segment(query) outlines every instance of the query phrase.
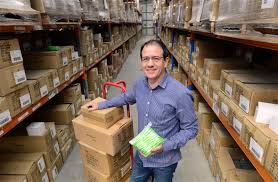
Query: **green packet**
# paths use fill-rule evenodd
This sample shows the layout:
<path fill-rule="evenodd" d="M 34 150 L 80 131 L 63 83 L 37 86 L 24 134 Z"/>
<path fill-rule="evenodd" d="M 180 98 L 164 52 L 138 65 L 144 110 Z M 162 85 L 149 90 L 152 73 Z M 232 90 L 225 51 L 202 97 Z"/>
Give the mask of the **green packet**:
<path fill-rule="evenodd" d="M 157 147 L 163 143 L 164 143 L 165 139 L 158 135 L 151 127 L 151 123 L 149 123 L 137 136 L 132 139 L 129 143 L 138 150 L 145 155 L 145 157 L 149 156 L 153 148 Z"/>

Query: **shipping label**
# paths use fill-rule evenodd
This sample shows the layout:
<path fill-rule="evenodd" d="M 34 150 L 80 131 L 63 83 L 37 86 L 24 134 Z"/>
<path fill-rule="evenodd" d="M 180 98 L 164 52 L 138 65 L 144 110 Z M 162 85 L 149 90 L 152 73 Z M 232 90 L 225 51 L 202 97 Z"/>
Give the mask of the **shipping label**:
<path fill-rule="evenodd" d="M 249 105 L 250 103 L 248 99 L 242 95 L 240 95 L 239 107 L 240 106 L 247 114 L 249 111 Z"/>
<path fill-rule="evenodd" d="M 226 95 L 231 98 L 232 96 L 232 90 L 233 90 L 231 86 L 229 84 L 225 83 L 225 89 L 224 87 Z"/>
<path fill-rule="evenodd" d="M 37 163 L 37 165 L 39 169 L 40 172 L 43 172 L 46 167 L 45 162 L 43 157 L 41 157 Z"/>
<path fill-rule="evenodd" d="M 14 51 L 10 51 L 10 55 L 12 63 L 16 63 L 24 61 L 23 60 L 23 56 L 22 58 L 21 50 L 12 50 Z"/>
<path fill-rule="evenodd" d="M 14 75 L 15 83 L 18 84 L 22 83 L 27 80 L 26 77 L 25 71 L 23 70 L 19 70 L 21 71 L 14 72 Z"/>
<path fill-rule="evenodd" d="M 219 97 L 214 91 L 213 94 L 213 100 L 214 102 L 218 102 L 218 97 Z"/>
<path fill-rule="evenodd" d="M 42 178 L 42 182 L 49 182 L 49 179 L 47 173 L 45 173 L 45 174 Z"/>
<path fill-rule="evenodd" d="M 57 78 L 53 79 L 53 84 L 55 88 L 59 86 L 60 84 L 60 82 L 59 77 L 55 77 Z"/>
<path fill-rule="evenodd" d="M 227 105 L 225 103 L 221 102 L 221 110 L 223 114 L 227 117 L 228 117 L 229 109 Z"/>
<path fill-rule="evenodd" d="M 57 179 L 55 178 L 57 177 L 59 172 L 58 171 L 57 167 L 55 165 L 53 169 L 52 168 L 52 173 L 53 179 Z"/>
<path fill-rule="evenodd" d="M 62 59 L 63 63 L 63 67 L 64 66 L 68 65 L 68 58 L 67 57 L 63 57 Z"/>
<path fill-rule="evenodd" d="M 68 70 L 67 73 L 66 71 L 64 77 L 66 81 L 69 80 L 70 77 L 69 72 Z"/>
<path fill-rule="evenodd" d="M 24 95 L 19 98 L 20 100 L 21 108 L 23 108 L 30 104 L 31 104 L 31 98 L 29 93 L 28 93 Z"/>
<path fill-rule="evenodd" d="M 74 60 L 79 58 L 77 50 L 76 52 L 75 50 L 72 54 L 72 59 Z"/>
<path fill-rule="evenodd" d="M 212 108 L 216 115 L 219 116 L 220 110 L 219 112 L 219 108 L 217 102 L 213 102 L 213 107 Z"/>
<path fill-rule="evenodd" d="M 204 85 L 204 89 L 207 94 L 208 92 L 208 87 L 205 83 Z"/>
<path fill-rule="evenodd" d="M 250 140 L 249 149 L 251 152 L 255 157 L 258 161 L 262 162 L 262 160 L 264 152 L 263 148 L 251 137 L 250 136 Z"/>
<path fill-rule="evenodd" d="M 10 111 L 8 110 L 6 110 L 0 113 L 0 127 L 1 127 L 7 123 L 12 120 L 10 113 Z"/>
<path fill-rule="evenodd" d="M 75 65 L 73 68 L 73 74 L 77 73 L 77 67 Z"/>
<path fill-rule="evenodd" d="M 233 127 L 238 134 L 240 134 L 242 128 L 242 124 L 237 118 L 233 117 Z"/>
<path fill-rule="evenodd" d="M 45 86 L 40 87 L 40 91 L 41 97 L 43 97 L 47 95 L 48 93 L 48 89 L 47 85 L 43 85 Z"/>
<path fill-rule="evenodd" d="M 53 90 L 48 94 L 48 99 L 50 100 L 51 99 L 58 93 L 58 89 L 57 88 Z"/>
<path fill-rule="evenodd" d="M 273 8 L 275 3 L 275 0 L 262 0 L 261 9 L 264 9 Z"/>

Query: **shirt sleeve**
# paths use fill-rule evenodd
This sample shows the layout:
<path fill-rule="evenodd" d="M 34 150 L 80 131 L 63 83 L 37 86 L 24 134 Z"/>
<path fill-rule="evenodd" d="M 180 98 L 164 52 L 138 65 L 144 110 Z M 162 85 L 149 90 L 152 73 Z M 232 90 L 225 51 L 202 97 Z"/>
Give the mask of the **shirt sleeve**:
<path fill-rule="evenodd" d="M 182 97 L 178 99 L 177 109 L 177 113 L 176 118 L 177 116 L 180 122 L 180 131 L 174 135 L 169 138 L 166 139 L 163 145 L 163 151 L 167 151 L 183 147 L 189 140 L 194 138 L 197 134 L 198 130 L 198 123 L 193 104 L 193 99 L 192 95 L 188 92 L 187 93 L 182 95 Z"/>
<path fill-rule="evenodd" d="M 135 90 L 135 83 L 132 89 L 131 89 L 126 92 L 121 94 L 121 95 L 114 97 L 106 101 L 105 101 L 98 103 L 98 107 L 99 109 L 103 109 L 113 107 L 119 107 L 128 104 L 132 105 L 132 104 L 136 103 Z"/>

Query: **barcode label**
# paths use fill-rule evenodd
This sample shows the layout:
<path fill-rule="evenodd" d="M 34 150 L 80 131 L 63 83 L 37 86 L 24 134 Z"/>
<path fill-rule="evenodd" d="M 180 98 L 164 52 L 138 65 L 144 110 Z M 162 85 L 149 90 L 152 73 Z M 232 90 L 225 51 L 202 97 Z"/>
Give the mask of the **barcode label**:
<path fill-rule="evenodd" d="M 53 84 L 55 88 L 59 86 L 60 84 L 60 82 L 59 77 L 55 77 L 57 78 L 53 79 Z"/>
<path fill-rule="evenodd" d="M 50 132 L 52 138 L 55 138 L 56 134 L 56 131 L 55 126 L 53 126 L 49 128 Z"/>
<path fill-rule="evenodd" d="M 213 100 L 214 102 L 218 102 L 218 96 L 214 91 L 213 93 Z"/>
<path fill-rule="evenodd" d="M 45 173 L 45 174 L 42 178 L 42 182 L 49 182 L 49 179 L 47 173 Z"/>
<path fill-rule="evenodd" d="M 77 73 L 77 67 L 75 65 L 73 68 L 73 74 Z"/>
<path fill-rule="evenodd" d="M 121 177 L 124 177 L 130 169 L 131 167 L 131 161 L 129 160 L 127 164 L 123 165 L 125 166 L 121 168 Z"/>
<path fill-rule="evenodd" d="M 250 103 L 248 99 L 242 95 L 240 95 L 239 107 L 240 106 L 247 114 L 249 111 L 249 105 Z"/>
<path fill-rule="evenodd" d="M 262 148 L 251 136 L 250 141 L 249 149 L 257 159 L 258 161 L 262 162 L 262 160 L 264 152 L 263 148 Z"/>
<path fill-rule="evenodd" d="M 9 122 L 10 120 L 11 122 L 12 117 L 11 119 L 10 111 L 8 110 L 6 110 L 0 113 L 0 127 Z"/>
<path fill-rule="evenodd" d="M 204 89 L 207 94 L 208 92 L 208 87 L 205 83 L 204 85 Z"/>
<path fill-rule="evenodd" d="M 275 0 L 262 0 L 261 9 L 273 8 L 275 3 Z"/>
<path fill-rule="evenodd" d="M 47 95 L 48 94 L 48 90 L 47 85 L 45 85 L 40 88 L 41 97 L 43 97 Z"/>
<path fill-rule="evenodd" d="M 65 80 L 69 80 L 70 77 L 69 72 L 68 70 L 67 73 L 66 71 L 64 76 Z"/>
<path fill-rule="evenodd" d="M 24 70 L 20 70 L 22 71 L 18 71 L 14 73 L 15 83 L 18 84 L 22 83 L 22 82 L 26 81 L 26 75 Z"/>
<path fill-rule="evenodd" d="M 56 178 L 58 175 L 58 170 L 56 166 L 54 166 L 53 170 L 52 168 L 52 173 L 53 179 L 57 179 Z"/>
<path fill-rule="evenodd" d="M 58 155 L 60 151 L 59 146 L 57 141 L 54 145 L 54 149 L 56 154 Z"/>
<path fill-rule="evenodd" d="M 64 66 L 68 65 L 68 58 L 67 57 L 63 57 L 62 59 L 63 63 L 63 67 Z"/>
<path fill-rule="evenodd" d="M 228 107 L 225 103 L 221 102 L 221 110 L 223 114 L 227 117 L 228 117 L 228 113 L 229 111 Z"/>
<path fill-rule="evenodd" d="M 80 63 L 80 70 L 83 69 L 84 66 L 83 63 L 84 62 Z"/>
<path fill-rule="evenodd" d="M 42 173 L 45 168 L 45 163 L 43 157 L 41 157 L 37 163 L 40 173 L 41 171 Z"/>
<path fill-rule="evenodd" d="M 226 83 L 225 84 L 225 89 L 224 87 L 225 91 L 226 95 L 227 93 L 227 96 L 231 98 L 232 96 L 232 87 Z"/>
<path fill-rule="evenodd" d="M 77 50 L 76 52 L 75 50 L 72 54 L 72 59 L 74 60 L 79 58 Z"/>
<path fill-rule="evenodd" d="M 23 108 L 30 104 L 31 104 L 31 98 L 29 93 L 28 93 L 24 95 L 19 98 L 20 100 L 21 108 Z"/>
<path fill-rule="evenodd" d="M 58 90 L 56 89 L 52 91 L 48 94 L 48 96 L 49 100 L 53 98 L 58 92 Z"/>
<path fill-rule="evenodd" d="M 21 50 L 12 50 L 14 51 L 10 51 L 10 55 L 12 63 L 16 63 L 24 61 L 23 60 L 23 56 L 22 58 Z"/>
<path fill-rule="evenodd" d="M 233 117 L 233 127 L 236 131 L 239 135 L 240 134 L 242 126 L 242 124 L 237 118 Z"/>
<path fill-rule="evenodd" d="M 219 108 L 217 102 L 213 102 L 213 107 L 212 108 L 216 115 L 219 116 Z"/>

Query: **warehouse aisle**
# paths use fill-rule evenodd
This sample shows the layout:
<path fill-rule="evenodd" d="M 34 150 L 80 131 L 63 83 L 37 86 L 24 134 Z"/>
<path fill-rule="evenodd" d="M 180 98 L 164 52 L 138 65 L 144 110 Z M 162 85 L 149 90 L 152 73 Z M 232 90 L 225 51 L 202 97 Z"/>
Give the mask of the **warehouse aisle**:
<path fill-rule="evenodd" d="M 183 159 L 184 160 L 180 161 L 174 177 L 174 182 L 203 182 L 205 178 L 207 182 L 214 182 L 215 180 L 211 175 L 208 163 L 206 159 L 200 146 L 198 146 L 196 140 L 192 140 L 182 149 Z M 140 46 L 151 37 L 143 37 L 136 43 L 136 47 L 128 57 L 125 63 L 116 80 L 125 80 L 127 84 L 127 89 L 129 89 L 134 81 L 142 72 L 140 69 Z M 77 143 L 65 164 L 60 174 L 57 179 L 57 182 L 79 182 L 84 181 L 83 169 L 79 153 L 79 148 Z M 137 112 L 135 106 L 131 106 L 131 112 L 134 123 L 134 133 L 137 134 Z M 108 98 L 119 94 L 120 92 L 119 90 L 110 88 Z"/>

